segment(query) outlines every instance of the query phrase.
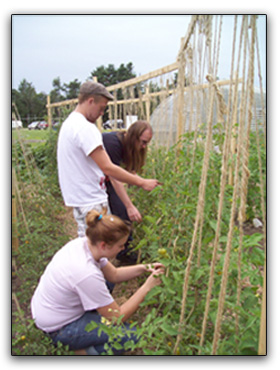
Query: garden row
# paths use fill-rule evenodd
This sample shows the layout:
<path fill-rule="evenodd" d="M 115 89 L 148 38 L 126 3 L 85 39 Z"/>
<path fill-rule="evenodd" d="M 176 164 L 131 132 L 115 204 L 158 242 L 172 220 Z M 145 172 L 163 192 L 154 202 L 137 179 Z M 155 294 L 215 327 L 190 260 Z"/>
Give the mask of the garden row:
<path fill-rule="evenodd" d="M 163 148 L 150 148 L 144 172 L 145 177 L 157 178 L 164 184 L 149 193 L 142 190 L 130 190 L 134 202 L 144 217 L 143 222 L 134 228 L 134 246 L 139 252 L 139 258 L 145 262 L 161 261 L 166 267 L 166 274 L 163 278 L 163 284 L 153 289 L 148 295 L 142 305 L 138 316 L 143 318 L 137 329 L 140 339 L 135 348 L 146 355 L 172 355 L 178 334 L 184 275 L 193 233 L 204 152 L 204 145 L 198 145 L 195 152 L 194 166 L 191 171 L 191 160 L 193 153 L 193 134 L 186 134 L 182 139 L 181 148 L 174 147 L 167 151 Z M 23 157 L 22 149 L 19 144 L 15 144 L 13 154 L 24 213 L 20 210 L 18 219 L 20 247 L 15 254 L 16 268 L 13 278 L 16 297 L 23 312 L 15 309 L 13 325 L 13 353 L 22 355 L 69 354 L 67 348 L 50 346 L 50 341 L 36 329 L 30 317 L 29 303 L 35 287 L 40 276 L 52 255 L 70 238 L 62 221 L 64 210 L 58 187 L 55 155 L 57 133 L 52 133 L 47 142 L 34 148 L 27 148 Z M 215 234 L 220 181 L 222 156 L 219 152 L 211 151 L 207 180 L 203 227 L 199 237 L 201 242 L 201 254 L 196 251 L 191 270 L 184 322 L 181 328 L 182 339 L 175 354 L 186 355 L 211 354 L 213 335 L 216 318 L 233 194 L 233 187 L 227 184 L 222 217 L 222 225 L 213 287 L 204 343 L 203 348 L 199 346 Z M 264 265 L 263 235 L 255 229 L 249 227 L 243 241 L 241 272 L 242 286 L 240 305 L 237 305 L 238 255 L 239 229 L 236 221 L 233 239 L 228 283 L 218 354 L 257 354 L 263 265 Z M 251 134 L 249 168 L 250 174 L 246 209 L 247 225 L 251 225 L 253 217 L 261 218 L 261 210 L 257 148 L 255 134 Z M 41 184 L 29 176 L 26 158 L 38 168 Z M 107 331 L 118 348 L 118 331 L 111 327 L 104 326 L 103 330 Z M 265 177 L 265 145 L 261 140 L 262 171 Z M 215 143 L 221 147 L 224 135 L 218 133 L 214 138 Z M 236 328 L 236 316 L 240 319 Z"/>

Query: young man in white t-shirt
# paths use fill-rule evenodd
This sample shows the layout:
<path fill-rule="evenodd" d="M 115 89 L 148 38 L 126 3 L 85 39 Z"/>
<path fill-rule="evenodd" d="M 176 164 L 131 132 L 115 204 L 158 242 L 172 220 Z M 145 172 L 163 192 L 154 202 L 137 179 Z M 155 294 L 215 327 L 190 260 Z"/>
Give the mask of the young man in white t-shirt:
<path fill-rule="evenodd" d="M 115 99 L 106 89 L 102 84 L 88 81 L 81 85 L 78 103 L 76 108 L 63 123 L 58 138 L 57 156 L 58 168 L 59 182 L 65 204 L 73 208 L 74 216 L 78 224 L 78 235 L 81 237 L 85 235 L 85 216 L 91 209 L 95 209 L 100 212 L 104 208 L 109 211 L 108 198 L 106 191 L 105 175 L 112 177 L 122 182 L 137 186 L 149 191 L 153 190 L 160 183 L 155 179 L 144 179 L 137 175 L 134 175 L 115 165 L 111 161 L 103 146 L 102 136 L 95 124 L 97 118 L 103 115 L 109 100 Z"/>

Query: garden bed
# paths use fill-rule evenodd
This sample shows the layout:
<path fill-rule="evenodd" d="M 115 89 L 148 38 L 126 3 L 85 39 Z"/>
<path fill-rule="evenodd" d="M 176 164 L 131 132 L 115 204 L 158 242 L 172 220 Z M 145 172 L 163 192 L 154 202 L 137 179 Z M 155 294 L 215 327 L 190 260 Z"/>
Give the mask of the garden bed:
<path fill-rule="evenodd" d="M 201 327 L 204 313 L 215 234 L 221 170 L 221 155 L 215 152 L 211 152 L 206 188 L 203 223 L 194 251 L 190 274 L 183 328 L 179 328 L 184 277 L 192 240 L 197 209 L 197 203 L 204 151 L 202 145 L 196 148 L 193 168 L 191 168 L 193 135 L 185 135 L 182 149 L 172 148 L 168 151 L 163 148 L 151 148 L 143 175 L 149 178 L 156 178 L 164 184 L 148 193 L 141 189 L 129 188 L 131 198 L 143 216 L 143 223 L 135 225 L 133 244 L 143 263 L 158 261 L 165 264 L 167 273 L 162 279 L 162 284 L 154 288 L 148 295 L 138 311 L 131 319 L 141 324 L 137 330 L 141 338 L 138 344 L 128 355 L 186 355 L 211 354 L 213 337 L 225 256 L 234 187 L 226 185 L 217 258 L 214 275 L 214 282 L 206 328 L 204 344 L 200 347 Z M 39 278 L 48 262 L 55 252 L 69 240 L 76 236 L 76 228 L 71 209 L 66 209 L 63 205 L 56 178 L 55 147 L 56 140 L 52 138 L 44 147 L 37 148 L 34 154 L 40 173 L 42 185 L 38 186 L 35 179 L 28 179 L 26 165 L 17 154 L 17 175 L 20 179 L 19 188 L 26 220 L 20 210 L 18 222 L 20 247 L 19 251 L 14 253 L 15 268 L 13 272 L 12 286 L 17 298 L 13 300 L 13 355 L 72 355 L 63 345 L 56 348 L 52 346 L 49 339 L 36 329 L 30 315 L 29 303 Z M 244 235 L 241 254 L 240 269 L 242 287 L 239 306 L 237 302 L 239 239 L 239 227 L 236 221 L 233 232 L 226 296 L 218 353 L 222 355 L 257 355 L 262 292 L 264 257 L 263 230 L 252 227 L 252 220 L 256 217 L 262 220 L 257 149 L 255 137 L 251 135 L 249 166 L 250 174 L 248 188 L 246 212 L 247 220 L 243 227 Z M 140 278 L 128 283 L 124 283 L 116 286 L 113 294 L 119 305 L 128 298 L 144 280 Z M 265 184 L 265 146 L 261 143 L 262 171 Z M 182 338 L 175 354 L 173 349 L 180 329 Z M 222 137 L 215 137 L 216 143 L 221 144 Z M 236 328 L 236 316 L 239 320 Z M 26 230 L 26 223 L 30 231 Z"/>

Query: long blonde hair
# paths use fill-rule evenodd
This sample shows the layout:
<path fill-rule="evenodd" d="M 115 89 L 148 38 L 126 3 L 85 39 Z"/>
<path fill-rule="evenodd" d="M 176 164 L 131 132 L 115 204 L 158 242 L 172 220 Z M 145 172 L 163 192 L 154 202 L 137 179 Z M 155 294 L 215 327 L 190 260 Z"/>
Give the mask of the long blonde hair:
<path fill-rule="evenodd" d="M 149 123 L 145 121 L 139 120 L 132 124 L 127 131 L 126 134 L 124 132 L 118 133 L 118 136 L 121 141 L 123 145 L 124 161 L 125 169 L 130 172 L 136 172 L 141 173 L 141 172 L 146 160 L 147 151 L 147 147 L 139 149 L 136 148 L 140 147 L 136 144 L 143 132 L 148 129 L 152 134 L 153 132 L 152 128 Z"/>
<path fill-rule="evenodd" d="M 87 214 L 86 219 L 87 227 L 86 231 L 86 235 L 89 239 L 92 245 L 96 245 L 97 242 L 103 241 L 110 246 L 113 245 L 121 239 L 126 236 L 128 237 L 131 229 L 129 223 L 122 220 L 118 217 L 114 215 L 107 215 L 105 211 L 102 214 L 95 210 L 92 210 Z"/>

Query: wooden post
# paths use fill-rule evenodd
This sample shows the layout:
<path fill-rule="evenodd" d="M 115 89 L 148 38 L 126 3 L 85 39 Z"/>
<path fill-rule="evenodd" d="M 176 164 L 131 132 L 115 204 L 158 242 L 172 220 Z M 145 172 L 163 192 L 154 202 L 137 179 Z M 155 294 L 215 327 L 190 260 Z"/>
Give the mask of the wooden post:
<path fill-rule="evenodd" d="M 146 86 L 145 93 L 145 97 L 143 98 L 145 98 L 146 114 L 146 119 L 148 123 L 150 120 L 150 99 L 149 90 L 149 86 Z"/>
<path fill-rule="evenodd" d="M 123 117 L 124 127 L 126 130 L 127 126 L 126 118 L 127 114 L 127 110 L 126 103 L 123 103 Z M 124 87 L 122 90 L 123 96 L 124 101 L 126 98 L 126 90 Z"/>
<path fill-rule="evenodd" d="M 118 113 L 117 96 L 117 91 L 116 89 L 113 93 L 114 97 L 114 125 L 113 125 L 115 129 L 117 129 L 117 125 Z"/>
<path fill-rule="evenodd" d="M 97 126 L 100 131 L 102 131 L 102 119 L 100 116 L 96 121 Z M 93 81 L 97 83 L 98 81 L 96 76 L 93 76 Z"/>
<path fill-rule="evenodd" d="M 18 238 L 17 219 L 16 200 L 15 183 L 16 179 L 15 170 L 16 169 L 12 168 L 12 250 L 17 252 L 19 244 Z"/>
<path fill-rule="evenodd" d="M 48 95 L 47 98 L 47 104 L 48 120 L 48 128 L 51 129 L 52 127 L 52 117 L 51 106 L 50 95 Z"/>

